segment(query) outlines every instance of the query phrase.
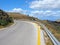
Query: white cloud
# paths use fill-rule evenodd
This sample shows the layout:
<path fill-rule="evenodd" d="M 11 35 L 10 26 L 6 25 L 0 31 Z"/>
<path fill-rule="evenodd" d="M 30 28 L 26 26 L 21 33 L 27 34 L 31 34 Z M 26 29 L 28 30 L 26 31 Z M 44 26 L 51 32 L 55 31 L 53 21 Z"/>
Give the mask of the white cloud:
<path fill-rule="evenodd" d="M 26 14 L 27 12 L 27 10 L 23 10 L 22 8 L 13 8 L 13 9 L 8 11 L 8 12 L 12 12 L 21 13 Z"/>
<path fill-rule="evenodd" d="M 38 11 L 31 11 L 31 14 L 35 15 L 39 15 L 44 13 L 44 11 L 40 11 L 36 10 Z"/>
<path fill-rule="evenodd" d="M 60 0 L 36 0 L 31 2 L 29 7 L 33 9 L 60 9 Z"/>
<path fill-rule="evenodd" d="M 44 16 L 42 17 L 49 16 L 60 16 L 60 11 L 55 11 L 47 10 L 45 11 L 31 11 L 31 14 L 29 15 L 34 16 Z"/>

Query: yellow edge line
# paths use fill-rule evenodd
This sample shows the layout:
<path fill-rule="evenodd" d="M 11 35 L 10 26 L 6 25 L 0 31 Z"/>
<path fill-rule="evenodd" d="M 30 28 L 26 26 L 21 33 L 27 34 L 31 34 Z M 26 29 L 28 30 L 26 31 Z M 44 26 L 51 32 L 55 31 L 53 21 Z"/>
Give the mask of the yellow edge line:
<path fill-rule="evenodd" d="M 39 26 L 35 23 L 32 24 L 36 24 L 34 25 L 38 28 L 37 33 L 38 33 L 37 40 L 37 45 L 41 45 L 41 40 L 40 35 L 41 37 L 40 32 L 40 26 Z"/>
<path fill-rule="evenodd" d="M 37 45 L 41 45 L 40 36 L 40 26 L 38 26 L 38 36 Z"/>

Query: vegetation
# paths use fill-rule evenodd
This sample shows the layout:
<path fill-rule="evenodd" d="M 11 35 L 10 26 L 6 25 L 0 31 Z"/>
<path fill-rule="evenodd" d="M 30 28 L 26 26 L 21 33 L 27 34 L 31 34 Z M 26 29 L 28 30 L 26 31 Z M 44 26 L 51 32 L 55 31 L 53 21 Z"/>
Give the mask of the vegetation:
<path fill-rule="evenodd" d="M 9 17 L 9 15 L 7 13 L 0 9 L 0 26 L 4 26 L 8 25 L 8 24 L 13 22 L 13 21 L 12 17 Z"/>
<path fill-rule="evenodd" d="M 49 30 L 53 33 L 56 38 L 60 41 L 60 22 L 54 21 L 50 21 L 46 20 L 48 21 L 44 20 L 46 21 L 41 21 L 45 24 L 46 28 L 47 26 Z"/>
<path fill-rule="evenodd" d="M 15 19 L 23 19 L 26 20 L 24 19 L 29 20 L 37 20 L 37 18 L 31 17 L 31 16 L 18 13 L 13 13 L 9 12 L 9 14 L 8 12 L 9 16 L 14 18 Z"/>
<path fill-rule="evenodd" d="M 44 37 L 46 45 L 53 45 L 52 41 L 51 40 L 47 34 L 48 33 L 44 32 Z"/>

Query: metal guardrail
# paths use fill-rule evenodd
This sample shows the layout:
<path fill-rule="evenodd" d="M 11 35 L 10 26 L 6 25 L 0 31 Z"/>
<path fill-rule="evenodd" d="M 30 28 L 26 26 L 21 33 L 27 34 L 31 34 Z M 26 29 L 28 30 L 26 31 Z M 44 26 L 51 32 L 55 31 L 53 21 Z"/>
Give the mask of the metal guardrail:
<path fill-rule="evenodd" d="M 44 29 L 46 33 L 47 33 L 54 45 L 60 45 L 60 43 L 54 36 L 51 32 L 51 30 L 50 32 L 44 24 L 40 24 Z"/>

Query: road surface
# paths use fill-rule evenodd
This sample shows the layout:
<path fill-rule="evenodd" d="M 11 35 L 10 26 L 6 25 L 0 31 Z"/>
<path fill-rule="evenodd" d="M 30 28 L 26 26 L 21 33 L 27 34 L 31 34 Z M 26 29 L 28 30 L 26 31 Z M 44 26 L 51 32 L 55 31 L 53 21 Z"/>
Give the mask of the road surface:
<path fill-rule="evenodd" d="M 38 29 L 35 25 L 34 23 L 30 22 L 20 21 L 16 21 L 17 24 L 14 25 L 5 29 L 1 30 L 0 31 L 0 45 L 40 45 L 40 44 L 39 42 L 38 44 L 36 43 L 41 41 L 37 39 L 40 34 L 38 36 L 38 30 L 37 32 Z M 40 32 L 39 31 L 39 33 L 40 33 Z M 39 39 L 40 39 L 40 38 L 39 37 Z"/>

